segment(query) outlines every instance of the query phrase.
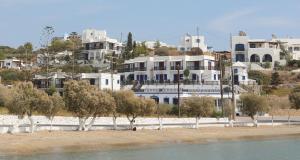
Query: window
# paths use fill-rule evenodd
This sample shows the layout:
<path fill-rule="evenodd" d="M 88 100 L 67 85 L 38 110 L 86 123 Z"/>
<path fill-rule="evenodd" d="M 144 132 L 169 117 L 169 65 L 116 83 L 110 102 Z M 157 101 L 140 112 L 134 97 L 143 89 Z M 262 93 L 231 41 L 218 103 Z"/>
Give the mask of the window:
<path fill-rule="evenodd" d="M 215 73 L 214 75 L 214 80 L 216 80 L 216 76 L 217 77 Z"/>
<path fill-rule="evenodd" d="M 245 55 L 243 54 L 236 54 L 236 62 L 245 62 Z"/>
<path fill-rule="evenodd" d="M 247 78 L 244 76 L 242 76 L 242 80 L 245 80 Z"/>
<path fill-rule="evenodd" d="M 250 48 L 256 48 L 256 45 L 252 43 L 250 44 Z"/>
<path fill-rule="evenodd" d="M 95 79 L 90 79 L 90 85 L 95 85 Z"/>
<path fill-rule="evenodd" d="M 200 43 L 200 39 L 196 39 L 196 43 Z"/>
<path fill-rule="evenodd" d="M 238 73 L 238 69 L 234 69 L 234 72 L 235 74 Z"/>
<path fill-rule="evenodd" d="M 243 44 L 236 44 L 235 47 L 235 51 L 245 51 L 245 45 Z"/>
<path fill-rule="evenodd" d="M 294 51 L 300 51 L 300 47 L 294 47 Z"/>
<path fill-rule="evenodd" d="M 117 80 L 117 84 L 120 84 L 120 80 Z"/>
<path fill-rule="evenodd" d="M 169 104 L 169 99 L 170 98 L 166 97 L 164 99 L 164 104 Z"/>
<path fill-rule="evenodd" d="M 107 86 L 109 84 L 109 80 L 107 78 L 105 83 L 106 83 Z"/>
<path fill-rule="evenodd" d="M 173 98 L 173 104 L 176 105 L 178 104 L 178 98 Z"/>

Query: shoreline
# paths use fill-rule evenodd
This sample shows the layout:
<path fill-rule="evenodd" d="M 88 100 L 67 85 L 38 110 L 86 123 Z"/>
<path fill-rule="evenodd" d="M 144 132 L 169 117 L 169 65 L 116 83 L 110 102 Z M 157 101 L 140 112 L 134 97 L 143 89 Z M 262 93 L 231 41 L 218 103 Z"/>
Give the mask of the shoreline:
<path fill-rule="evenodd" d="M 281 126 L 277 127 L 261 127 L 257 128 L 251 127 L 221 128 L 201 128 L 197 130 L 195 129 L 164 129 L 163 131 L 153 130 L 139 130 L 135 132 L 131 131 L 114 131 L 110 130 L 82 132 L 71 131 L 39 132 L 31 134 L 27 133 L 21 133 L 12 135 L 8 134 L 0 135 L 0 156 L 41 154 L 46 154 L 70 152 L 84 152 L 101 151 L 125 149 L 131 149 L 143 147 L 151 147 L 174 144 L 205 144 L 225 141 L 256 140 L 264 139 L 263 140 L 282 138 L 300 138 L 300 126 Z"/>

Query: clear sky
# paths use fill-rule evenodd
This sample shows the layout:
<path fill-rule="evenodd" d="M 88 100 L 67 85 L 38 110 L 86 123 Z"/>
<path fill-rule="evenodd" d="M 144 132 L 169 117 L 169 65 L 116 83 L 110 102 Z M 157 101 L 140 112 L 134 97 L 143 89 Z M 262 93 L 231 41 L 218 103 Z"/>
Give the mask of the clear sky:
<path fill-rule="evenodd" d="M 200 34 L 205 36 L 209 46 L 213 46 L 217 50 L 225 50 L 229 48 L 229 37 L 230 33 L 237 34 L 239 30 L 244 30 L 251 38 L 270 38 L 273 33 L 280 37 L 300 37 L 300 4 L 299 0 L 146 0 L 40 0 L 0 0 L 0 44 L 3 45 L 17 46 L 27 41 L 33 42 L 36 47 L 40 46 L 39 42 L 41 36 L 42 28 L 47 25 L 55 26 L 55 36 L 61 36 L 65 33 L 75 31 L 81 33 L 83 29 L 89 28 L 102 29 L 107 30 L 109 37 L 120 39 L 122 32 L 124 40 L 129 31 L 133 32 L 135 40 L 160 40 L 174 45 L 178 44 L 180 37 L 186 33 L 195 34 L 198 25 Z"/>

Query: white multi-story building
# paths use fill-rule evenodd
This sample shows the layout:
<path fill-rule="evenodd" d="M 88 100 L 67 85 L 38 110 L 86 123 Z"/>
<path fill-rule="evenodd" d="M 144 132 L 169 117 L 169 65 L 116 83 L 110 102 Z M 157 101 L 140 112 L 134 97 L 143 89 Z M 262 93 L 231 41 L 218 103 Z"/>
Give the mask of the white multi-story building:
<path fill-rule="evenodd" d="M 83 31 L 82 38 L 82 42 L 84 49 L 82 53 L 82 59 L 83 59 L 97 66 L 101 66 L 103 63 L 105 59 L 105 55 L 109 53 L 121 54 L 121 53 L 123 46 L 121 42 L 118 42 L 118 40 L 114 39 L 108 37 L 106 31 L 100 30 L 90 29 L 88 29 Z"/>
<path fill-rule="evenodd" d="M 279 41 L 270 40 L 262 39 L 251 39 L 247 36 L 233 36 L 231 37 L 232 41 L 232 56 L 233 62 L 242 62 L 247 64 L 252 63 L 261 63 L 259 64 L 267 63 L 271 63 L 271 67 L 273 67 L 275 63 L 276 62 L 277 62 L 283 66 L 286 62 L 283 56 L 280 55 L 281 52 L 280 43 Z"/>
<path fill-rule="evenodd" d="M 288 38 L 275 38 L 271 40 L 274 42 L 280 42 L 284 47 L 291 55 L 291 58 L 294 60 L 300 60 L 300 39 Z"/>
<path fill-rule="evenodd" d="M 123 73 L 121 75 L 121 81 L 129 83 L 133 81 L 141 83 L 150 83 L 148 82 L 157 83 L 172 83 L 176 82 L 178 78 L 178 74 L 177 67 L 179 67 L 179 75 L 181 80 L 188 79 L 193 82 L 201 84 L 218 84 L 219 76 L 219 71 L 215 69 L 215 60 L 213 56 L 206 55 L 192 56 L 184 55 L 182 56 L 160 56 L 138 57 L 125 61 L 123 69 Z M 187 68 L 190 72 L 189 77 L 184 77 L 184 72 Z"/>
<path fill-rule="evenodd" d="M 205 43 L 205 37 L 203 36 L 194 36 L 187 34 L 186 35 L 182 37 L 179 45 L 177 48 L 179 52 L 180 51 L 184 52 L 186 51 L 190 51 L 194 48 L 200 48 L 203 52 L 207 52 L 208 51 L 208 47 Z"/>
<path fill-rule="evenodd" d="M 93 85 L 97 86 L 100 90 L 107 89 L 120 90 L 120 75 L 116 74 L 111 75 L 110 73 L 82 73 L 78 75 L 78 79 L 82 80 L 86 80 L 90 82 L 91 85 Z"/>

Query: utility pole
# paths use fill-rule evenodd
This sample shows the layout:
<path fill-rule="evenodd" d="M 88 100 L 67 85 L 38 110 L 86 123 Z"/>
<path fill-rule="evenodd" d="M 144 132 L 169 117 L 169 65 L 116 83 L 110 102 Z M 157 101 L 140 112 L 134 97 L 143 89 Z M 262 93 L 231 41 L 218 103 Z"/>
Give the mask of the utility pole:
<path fill-rule="evenodd" d="M 234 56 L 233 58 L 232 42 L 232 36 L 230 33 L 230 40 L 231 56 L 231 83 L 232 87 L 231 85 L 232 89 L 231 87 L 232 95 L 232 100 L 231 98 L 232 102 L 233 109 L 232 112 L 232 117 L 234 121 L 236 117 L 235 116 L 236 113 L 235 112 L 236 107 L 235 98 L 235 92 L 234 81 L 234 77 L 233 64 L 233 60 Z"/>
<path fill-rule="evenodd" d="M 72 67 L 72 80 L 74 80 L 75 66 L 75 41 L 73 41 L 73 60 L 72 64 L 73 62 Z"/>
<path fill-rule="evenodd" d="M 113 93 L 113 75 L 114 77 L 113 73 L 114 75 L 114 71 L 115 57 L 115 53 L 113 50 L 111 57 L 111 90 Z"/>
<path fill-rule="evenodd" d="M 178 106 L 178 115 L 179 119 L 181 116 L 181 112 L 180 109 L 181 111 L 180 106 L 180 66 L 179 63 L 176 67 L 177 71 L 177 82 L 178 86 L 177 86 L 178 100 L 177 104 Z"/>
<path fill-rule="evenodd" d="M 223 118 L 224 116 L 224 107 L 223 103 L 224 105 L 223 101 L 224 103 L 223 98 L 223 62 L 222 55 L 220 52 L 219 57 L 219 62 L 220 76 L 220 87 L 221 101 L 222 116 Z"/>

